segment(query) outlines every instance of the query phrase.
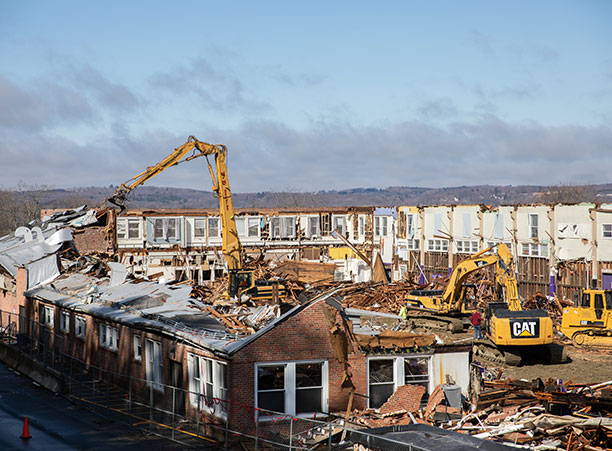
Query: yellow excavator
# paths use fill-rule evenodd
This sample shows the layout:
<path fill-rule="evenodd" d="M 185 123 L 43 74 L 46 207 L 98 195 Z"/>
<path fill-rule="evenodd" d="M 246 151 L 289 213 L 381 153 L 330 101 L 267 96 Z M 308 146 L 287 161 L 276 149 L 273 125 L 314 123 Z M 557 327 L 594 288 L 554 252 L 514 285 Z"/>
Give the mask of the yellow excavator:
<path fill-rule="evenodd" d="M 286 293 L 285 286 L 276 281 L 255 280 L 253 271 L 244 269 L 244 252 L 240 242 L 237 230 L 226 165 L 227 147 L 223 145 L 215 145 L 200 141 L 190 135 L 186 143 L 178 147 L 169 155 L 160 162 L 120 185 L 114 194 L 106 200 L 120 208 L 120 215 L 126 208 L 127 195 L 134 189 L 168 168 L 203 156 L 207 159 L 209 171 L 212 179 L 213 191 L 219 200 L 222 226 L 222 250 L 228 264 L 228 296 L 241 299 L 243 294 L 254 300 L 275 299 L 282 298 Z M 215 156 L 215 169 L 214 170 L 207 156 Z"/>
<path fill-rule="evenodd" d="M 400 313 L 410 323 L 432 328 L 440 328 L 453 332 L 461 332 L 469 323 L 469 318 L 476 309 L 476 291 L 474 286 L 465 283 L 469 275 L 479 270 L 495 265 L 495 290 L 496 302 L 488 302 L 485 314 L 485 331 L 486 339 L 474 341 L 474 354 L 487 360 L 510 365 L 519 365 L 536 356 L 540 361 L 561 362 L 566 360 L 563 348 L 553 344 L 553 323 L 547 312 L 539 309 L 523 310 L 519 296 L 512 253 L 505 244 L 501 243 L 493 247 L 488 248 L 458 263 L 453 270 L 445 290 L 415 290 L 406 299 L 406 305 Z"/>
<path fill-rule="evenodd" d="M 564 308 L 562 317 L 561 332 L 566 336 L 571 339 L 573 344 L 579 347 L 612 348 L 612 290 L 584 289 L 578 306 Z"/>

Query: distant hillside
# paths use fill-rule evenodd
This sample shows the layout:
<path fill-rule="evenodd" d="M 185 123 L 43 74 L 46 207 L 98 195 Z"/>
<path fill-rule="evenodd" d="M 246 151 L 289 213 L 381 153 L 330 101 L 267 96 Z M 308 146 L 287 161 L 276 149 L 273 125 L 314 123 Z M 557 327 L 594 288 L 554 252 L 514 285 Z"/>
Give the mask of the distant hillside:
<path fill-rule="evenodd" d="M 473 204 L 504 205 L 534 203 L 570 203 L 585 202 L 612 203 L 612 183 L 610 184 L 579 186 L 563 185 L 553 187 L 541 186 L 493 186 L 487 185 L 438 188 L 408 187 L 389 187 L 384 189 L 368 188 L 322 191 L 310 193 L 286 192 L 233 193 L 233 203 L 238 208 L 352 206 L 443 205 L 458 204 Z M 218 201 L 211 192 L 189 189 L 146 186 L 142 186 L 135 189 L 129 196 L 128 205 L 132 208 L 218 208 Z M 42 206 L 46 208 L 57 208 L 72 207 L 84 204 L 95 206 L 114 193 L 116 187 L 84 187 L 69 189 L 53 189 L 47 193 Z"/>

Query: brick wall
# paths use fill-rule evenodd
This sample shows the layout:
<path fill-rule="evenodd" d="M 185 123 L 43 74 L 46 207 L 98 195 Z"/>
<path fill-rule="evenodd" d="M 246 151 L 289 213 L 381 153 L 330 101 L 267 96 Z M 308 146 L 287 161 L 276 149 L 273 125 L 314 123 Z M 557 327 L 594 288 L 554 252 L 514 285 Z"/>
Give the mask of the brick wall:
<path fill-rule="evenodd" d="M 18 268 L 15 280 L 15 292 L 0 290 L 0 310 L 18 315 L 20 306 L 25 306 L 26 301 L 25 300 L 24 292 L 27 288 L 27 270 L 24 268 Z M 4 318 L 2 324 L 6 326 Z"/>
<path fill-rule="evenodd" d="M 253 407 L 255 403 L 255 364 L 267 362 L 287 362 L 305 360 L 326 360 L 328 364 L 328 411 L 333 412 L 341 412 L 346 409 L 350 392 L 350 388 L 342 388 L 341 384 L 344 373 L 344 366 L 336 360 L 330 341 L 329 324 L 324 311 L 330 308 L 323 300 L 314 303 L 269 331 L 237 352 L 234 356 L 230 365 L 228 381 L 230 404 L 236 406 L 236 410 L 230 413 L 229 422 L 230 429 L 253 432 L 255 426 L 253 411 L 248 408 L 237 409 L 241 405 Z M 364 355 L 354 352 L 348 356 L 357 393 L 367 393 L 365 368 L 366 362 Z M 355 397 L 353 408 L 364 408 L 364 398 Z"/>

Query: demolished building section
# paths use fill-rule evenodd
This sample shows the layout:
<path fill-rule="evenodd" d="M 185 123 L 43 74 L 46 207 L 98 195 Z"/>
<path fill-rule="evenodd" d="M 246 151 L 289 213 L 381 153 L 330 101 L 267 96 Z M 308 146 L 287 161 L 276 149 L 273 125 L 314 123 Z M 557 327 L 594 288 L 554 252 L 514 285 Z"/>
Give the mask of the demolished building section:
<path fill-rule="evenodd" d="M 432 282 L 424 267 L 419 266 L 412 276 L 389 284 L 338 276 L 338 271 L 350 258 L 366 263 L 349 245 L 331 235 L 302 238 L 297 233 L 308 220 L 289 213 L 297 241 L 282 237 L 244 241 L 253 269 L 285 280 L 289 295 L 268 301 L 226 298 L 227 284 L 218 245 L 211 240 L 196 246 L 182 239 L 198 225 L 210 230 L 208 213 L 199 212 L 174 218 L 168 211 L 115 218 L 111 210 L 79 210 L 50 214 L 38 228 L 25 228 L 0 240 L 2 326 L 13 327 L 7 333 L 41 353 L 46 350 L 78 360 L 91 368 L 102 369 L 110 382 L 145 398 L 150 396 L 155 405 L 176 408 L 188 418 L 204 418 L 212 424 L 226 424 L 233 430 L 256 435 L 260 425 L 287 424 L 287 417 L 331 417 L 345 425 L 370 428 L 424 423 L 447 427 L 482 438 L 546 445 L 551 437 L 563 446 L 607 446 L 606 421 L 597 429 L 575 417 L 609 418 L 607 385 L 595 388 L 570 385 L 531 388 L 532 397 L 512 391 L 522 383 L 513 381 L 481 382 L 480 397 L 473 398 L 473 413 L 465 400 L 472 398 L 470 375 L 470 342 L 425 330 L 414 330 L 398 315 L 404 294 L 417 288 L 444 286 L 445 273 Z M 347 215 L 346 230 L 340 230 L 339 211 L 328 214 L 332 225 L 366 258 L 385 253 L 384 235 L 395 229 L 390 215 L 358 210 Z M 570 406 L 572 415 L 559 440 L 557 428 L 533 415 L 561 413 L 551 405 Z M 260 232 L 277 233 L 275 215 L 253 214 Z M 517 405 L 528 410 L 511 419 L 514 426 L 495 420 L 497 414 Z M 488 275 L 480 273 L 474 281 L 480 302 L 487 303 Z M 418 224 L 400 212 L 397 224 Z M 140 243 L 129 242 L 130 220 Z M 249 213 L 239 222 L 248 236 Z M 473 221 L 461 212 L 467 234 Z M 563 395 L 578 389 L 582 397 Z M 472 251 L 472 244 L 461 244 L 461 249 Z M 552 304 L 533 295 L 531 301 Z M 406 261 L 398 251 L 394 262 Z M 109 249 L 119 249 L 117 261 Z M 183 395 L 176 398 L 177 387 Z"/>

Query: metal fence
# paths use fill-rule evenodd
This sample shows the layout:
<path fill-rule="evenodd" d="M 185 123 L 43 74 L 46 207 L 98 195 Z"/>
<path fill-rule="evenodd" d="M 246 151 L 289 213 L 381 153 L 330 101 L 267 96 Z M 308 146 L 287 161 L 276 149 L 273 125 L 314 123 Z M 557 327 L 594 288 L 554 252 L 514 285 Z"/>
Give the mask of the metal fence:
<path fill-rule="evenodd" d="M 146 433 L 166 438 L 189 448 L 208 449 L 244 449 L 248 450 L 273 449 L 295 450 L 332 449 L 353 449 L 355 442 L 348 437 L 356 437 L 356 428 L 345 425 L 342 417 L 319 414 L 307 418 L 288 415 L 208 396 L 171 385 L 155 383 L 126 374 L 99 367 L 68 353 L 71 341 L 67 340 L 65 334 L 55 332 L 54 328 L 11 312 L 0 311 L 0 338 L 2 345 L 16 349 L 33 361 L 43 365 L 62 383 L 63 393 L 72 401 L 112 420 L 135 427 Z M 253 430 L 247 432 L 230 429 L 226 419 L 236 413 L 246 411 L 253 420 Z M 376 436 L 376 443 L 385 443 L 380 449 L 426 451 L 422 448 L 401 442 Z M 185 408 L 187 402 L 193 406 L 193 413 L 189 415 Z M 371 435 L 366 432 L 358 432 L 364 439 Z"/>

